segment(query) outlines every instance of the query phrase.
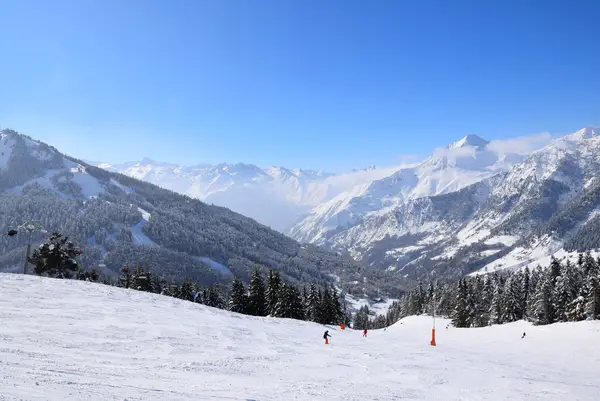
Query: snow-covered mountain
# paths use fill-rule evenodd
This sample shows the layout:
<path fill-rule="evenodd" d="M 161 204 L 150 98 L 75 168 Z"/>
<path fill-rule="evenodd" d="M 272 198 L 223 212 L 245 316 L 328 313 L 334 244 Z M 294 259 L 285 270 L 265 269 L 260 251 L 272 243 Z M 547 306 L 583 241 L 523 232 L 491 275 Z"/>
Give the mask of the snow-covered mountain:
<path fill-rule="evenodd" d="M 134 178 L 104 170 L 60 153 L 57 149 L 10 130 L 1 130 L 0 135 L 0 231 L 5 233 L 25 222 L 36 221 L 49 232 L 60 231 L 85 251 L 79 261 L 84 268 L 103 266 L 102 274 L 117 274 L 125 266 L 150 268 L 154 272 L 169 279 L 179 280 L 189 277 L 203 284 L 229 283 L 232 274 L 246 281 L 256 265 L 279 270 L 286 281 L 294 282 L 316 282 L 331 281 L 331 273 L 343 275 L 353 262 L 314 246 L 301 244 L 248 218 L 221 207 L 212 206 Z M 0 236 L 0 270 L 16 271 L 22 264 L 27 235 Z M 34 244 L 45 239 L 48 235 L 36 232 L 33 237 Z M 231 178 L 238 176 L 229 168 Z M 350 268 L 360 276 L 358 268 Z M 245 172 L 249 169 L 238 167 Z"/>
<path fill-rule="evenodd" d="M 437 273 L 445 276 L 460 275 L 479 268 L 517 267 L 505 264 L 504 257 L 532 262 L 533 249 L 543 247 L 542 257 L 566 247 L 581 251 L 600 246 L 600 237 L 591 229 L 600 223 L 600 139 L 598 129 L 587 128 L 555 140 L 545 147 L 530 154 L 501 152 L 480 137 L 470 135 L 438 151 L 418 166 L 398 170 L 389 176 L 352 189 L 313 209 L 310 215 L 298 223 L 292 230 L 293 237 L 299 240 L 347 250 L 356 258 L 415 278 Z"/>
<path fill-rule="evenodd" d="M 518 153 L 504 154 L 486 148 L 487 141 L 475 135 L 470 135 L 441 149 L 436 150 L 434 154 L 422 163 L 408 168 L 403 168 L 388 176 L 362 185 L 340 194 L 333 199 L 316 207 L 309 216 L 295 226 L 291 231 L 293 237 L 302 241 L 320 243 L 325 243 L 333 233 L 356 226 L 368 216 L 381 216 L 400 206 L 420 198 L 441 195 L 454 192 L 491 177 L 508 168 L 513 164 L 522 160 L 525 156 Z"/>
<path fill-rule="evenodd" d="M 387 168 L 370 168 L 337 175 L 314 171 L 236 164 L 181 166 L 147 160 L 115 166 L 99 164 L 104 168 L 151 182 L 166 188 L 230 208 L 290 235 L 301 242 L 321 245 L 345 252 L 375 268 L 384 268 L 412 279 L 432 274 L 456 276 L 480 269 L 493 269 L 523 265 L 557 252 L 600 246 L 592 228 L 600 225 L 595 208 L 596 178 L 600 172 L 598 161 L 598 129 L 589 127 L 535 148 L 516 146 L 518 138 L 501 143 L 470 135 L 436 150 L 424 162 Z"/>
<path fill-rule="evenodd" d="M 106 163 L 95 163 L 98 167 L 152 183 L 157 185 L 216 205 L 225 207 L 256 220 L 281 232 L 286 233 L 301 218 L 314 207 L 357 185 L 367 183 L 393 173 L 400 167 L 382 168 L 369 168 L 336 175 L 320 171 L 293 169 L 275 166 L 261 167 L 242 163 L 230 164 L 184 166 L 159 162 L 146 158 L 140 161 L 113 165 Z"/>
<path fill-rule="evenodd" d="M 431 316 L 408 316 L 386 330 L 370 330 L 366 339 L 359 331 L 289 319 L 246 316 L 160 295 L 75 280 L 62 280 L 0 273 L 0 327 L 2 371 L 0 378 L 1 398 L 8 400 L 51 401 L 74 400 L 260 400 L 264 401 L 313 400 L 347 401 L 384 400 L 567 400 L 594 401 L 598 399 L 600 348 L 597 343 L 600 321 L 591 321 L 535 326 L 523 321 L 475 329 L 454 328 L 437 330 L 436 347 L 429 346 Z M 322 335 L 326 329 L 331 335 L 330 344 L 324 345 Z M 437 326 L 442 329 L 449 323 L 449 319 L 437 318 Z"/>

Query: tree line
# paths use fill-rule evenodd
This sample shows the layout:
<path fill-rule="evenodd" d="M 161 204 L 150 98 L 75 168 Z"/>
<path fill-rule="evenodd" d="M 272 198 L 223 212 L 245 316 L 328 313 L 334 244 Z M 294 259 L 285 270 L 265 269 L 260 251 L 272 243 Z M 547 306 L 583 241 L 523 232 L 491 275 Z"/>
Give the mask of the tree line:
<path fill-rule="evenodd" d="M 126 266 L 121 271 L 118 279 L 114 282 L 109 276 L 102 279 L 104 284 L 118 286 L 124 288 L 155 293 L 248 315 L 280 317 L 311 321 L 323 324 L 350 324 L 350 315 L 336 288 L 326 284 L 323 289 L 313 284 L 308 287 L 304 286 L 302 292 L 294 285 L 283 281 L 278 271 L 269 270 L 266 283 L 258 266 L 254 268 L 248 287 L 238 277 L 234 278 L 229 293 L 219 284 L 204 286 L 188 277 L 180 283 L 172 281 L 168 282 L 165 278 L 151 272 L 149 268 L 136 267 L 132 268 Z M 95 282 L 100 281 L 100 274 L 95 268 L 87 271 L 80 267 L 75 259 L 81 252 L 65 237 L 58 233 L 53 233 L 49 240 L 35 250 L 29 260 L 35 267 L 34 272 L 38 275 L 43 275 L 59 278 L 72 278 Z"/>
<path fill-rule="evenodd" d="M 553 257 L 548 267 L 544 269 L 540 266 L 532 270 L 527 267 L 523 270 L 500 272 L 463 278 L 453 283 L 421 283 L 415 288 L 404 295 L 399 301 L 392 304 L 386 316 L 386 324 L 392 324 L 404 316 L 435 313 L 452 319 L 452 324 L 456 327 L 480 327 L 511 322 L 524 319 L 538 325 L 566 322 L 600 319 L 600 257 L 595 259 L 588 253 L 579 254 L 576 264 L 569 260 L 563 261 Z"/>

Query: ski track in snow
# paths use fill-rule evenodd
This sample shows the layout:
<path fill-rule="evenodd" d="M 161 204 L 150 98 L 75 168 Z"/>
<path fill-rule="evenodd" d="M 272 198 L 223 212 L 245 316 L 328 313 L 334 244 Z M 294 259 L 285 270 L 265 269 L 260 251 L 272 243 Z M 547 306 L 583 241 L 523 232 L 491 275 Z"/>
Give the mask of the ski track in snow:
<path fill-rule="evenodd" d="M 142 215 L 142 219 L 136 224 L 131 228 L 133 244 L 138 245 L 145 245 L 156 246 L 156 243 L 146 235 L 143 231 L 143 227 L 149 222 L 151 214 L 148 212 L 138 207 L 138 209 Z"/>
<path fill-rule="evenodd" d="M 448 321 L 438 319 L 437 348 L 429 345 L 431 317 L 410 317 L 386 330 L 371 331 L 366 339 L 358 331 L 330 328 L 331 345 L 323 345 L 323 326 L 294 320 L 249 317 L 163 296 L 72 280 L 60 280 L 0 273 L 0 400 L 7 400 L 274 400 L 361 400 L 597 400 L 600 392 L 600 348 L 596 345 L 600 334 L 600 322 L 585 322 L 536 327 L 521 322 L 478 329 L 444 329 Z M 528 333 L 525 339 L 519 338 L 524 330 Z"/>

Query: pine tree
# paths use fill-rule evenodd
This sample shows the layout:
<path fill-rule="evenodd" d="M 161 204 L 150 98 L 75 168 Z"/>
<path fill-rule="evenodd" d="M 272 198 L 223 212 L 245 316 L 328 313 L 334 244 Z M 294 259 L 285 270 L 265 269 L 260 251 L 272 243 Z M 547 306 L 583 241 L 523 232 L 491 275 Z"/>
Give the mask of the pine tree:
<path fill-rule="evenodd" d="M 265 291 L 265 285 L 259 270 L 256 267 L 253 272 L 249 287 L 248 305 L 248 309 L 247 313 L 251 315 L 258 316 L 267 316 L 267 302 Z"/>
<path fill-rule="evenodd" d="M 354 316 L 354 321 L 353 328 L 357 330 L 361 330 L 370 329 L 369 313 L 369 309 L 367 305 L 363 305 L 359 310 Z"/>
<path fill-rule="evenodd" d="M 437 301 L 436 310 L 436 315 L 449 317 L 452 315 L 455 305 L 456 294 L 454 292 L 454 287 L 449 285 L 444 285 L 438 284 L 438 288 L 436 290 L 436 297 Z"/>
<path fill-rule="evenodd" d="M 76 279 L 79 280 L 92 282 L 96 282 L 100 279 L 100 275 L 96 269 L 91 269 L 87 271 L 82 270 L 84 269 L 78 268 L 76 275 Z"/>
<path fill-rule="evenodd" d="M 567 317 L 569 321 L 581 321 L 586 319 L 586 306 L 585 299 L 583 296 L 579 296 L 570 303 L 568 309 L 567 313 Z"/>
<path fill-rule="evenodd" d="M 291 318 L 299 320 L 304 320 L 305 318 L 304 307 L 301 294 L 297 287 L 293 286 L 288 286 L 289 298 L 291 312 L 290 315 Z"/>
<path fill-rule="evenodd" d="M 501 278 L 497 277 L 494 289 L 494 293 L 492 298 L 492 302 L 490 307 L 489 318 L 489 324 L 501 324 L 504 322 L 505 314 L 505 307 L 504 284 Z"/>
<path fill-rule="evenodd" d="M 265 293 L 267 313 L 274 316 L 276 306 L 278 302 L 279 296 L 279 292 L 281 288 L 281 281 L 280 276 L 278 271 L 270 270 L 269 273 L 267 283 L 267 288 Z"/>
<path fill-rule="evenodd" d="M 296 319 L 300 320 L 304 320 L 304 309 L 300 293 L 294 285 L 282 284 L 279 292 L 280 296 L 276 305 L 274 316 L 279 317 Z"/>
<path fill-rule="evenodd" d="M 152 288 L 154 293 L 161 294 L 166 284 L 164 278 L 161 278 L 155 274 L 153 274 L 152 277 Z"/>
<path fill-rule="evenodd" d="M 194 289 L 194 285 L 190 279 L 186 278 L 176 291 L 173 296 L 176 298 L 192 302 L 194 301 L 194 295 L 196 292 Z"/>
<path fill-rule="evenodd" d="M 583 259 L 583 269 L 585 276 L 590 277 L 588 276 L 593 276 L 597 274 L 597 266 L 596 262 L 592 256 L 591 255 L 590 251 L 587 251 Z"/>
<path fill-rule="evenodd" d="M 304 310 L 304 314 L 308 317 L 308 312 L 309 298 L 309 294 L 306 286 L 307 285 L 303 286 L 302 297 L 302 302 Z"/>
<path fill-rule="evenodd" d="M 552 281 L 553 273 L 542 276 L 538 282 L 534 298 L 534 309 L 532 319 L 535 324 L 539 325 L 550 324 L 554 322 L 554 312 L 552 299 L 553 297 L 553 290 Z"/>
<path fill-rule="evenodd" d="M 588 320 L 600 319 L 600 278 L 597 276 L 591 276 L 587 279 L 589 280 L 587 299 L 585 307 L 585 312 Z"/>
<path fill-rule="evenodd" d="M 538 286 L 539 281 L 543 278 L 545 273 L 540 265 L 537 265 L 536 269 L 532 270 L 530 277 L 530 281 L 529 286 L 530 291 L 527 299 L 526 310 L 526 315 L 529 321 L 535 322 L 536 308 L 536 304 L 537 302 L 536 297 L 536 293 Z"/>
<path fill-rule="evenodd" d="M 563 270 L 562 266 L 559 260 L 552 256 L 551 261 L 549 268 L 550 277 L 551 281 L 550 283 L 553 288 L 556 284 L 556 281 L 560 275 L 562 270 Z"/>
<path fill-rule="evenodd" d="M 466 327 L 470 327 L 474 326 L 476 318 L 478 311 L 477 312 L 478 303 L 477 298 L 478 294 L 477 293 L 477 289 L 472 280 L 467 280 L 467 318 Z"/>
<path fill-rule="evenodd" d="M 132 280 L 132 284 L 131 287 L 139 291 L 154 292 L 153 285 L 152 275 L 149 271 L 149 269 L 145 269 L 140 267 L 134 269 Z"/>
<path fill-rule="evenodd" d="M 238 278 L 234 278 L 232 285 L 231 293 L 231 297 L 229 303 L 229 310 L 233 312 L 242 313 L 246 313 L 248 304 L 248 298 L 246 294 L 246 290 L 244 284 Z"/>
<path fill-rule="evenodd" d="M 531 276 L 530 270 L 528 266 L 526 266 L 522 278 L 522 290 L 523 298 L 521 307 L 523 311 L 523 318 L 527 320 L 528 312 L 527 306 L 529 302 L 529 298 L 531 293 L 532 293 L 530 276 Z"/>
<path fill-rule="evenodd" d="M 475 327 L 484 327 L 488 325 L 490 320 L 489 315 L 493 297 L 494 293 L 494 286 L 490 275 L 486 275 L 483 280 L 483 287 L 481 291 L 480 301 L 478 302 L 477 313 L 473 323 Z"/>
<path fill-rule="evenodd" d="M 310 321 L 316 322 L 318 320 L 320 307 L 319 295 L 315 285 L 311 283 L 306 310 L 306 318 Z"/>
<path fill-rule="evenodd" d="M 456 304 L 452 321 L 453 326 L 458 327 L 468 327 L 468 321 L 469 317 L 468 312 L 468 289 L 465 282 L 462 278 L 458 283 L 458 289 L 456 299 Z"/>
<path fill-rule="evenodd" d="M 225 309 L 225 303 L 217 286 L 210 286 L 206 291 L 207 294 L 205 304 L 209 306 L 221 309 Z"/>
<path fill-rule="evenodd" d="M 571 264 L 568 259 L 561 271 L 561 275 L 557 278 L 553 298 L 553 307 L 556 312 L 555 321 L 569 321 L 568 312 L 570 312 L 571 303 L 576 299 L 580 285 L 576 276 L 575 268 Z"/>
<path fill-rule="evenodd" d="M 523 305 L 523 301 L 526 297 L 523 293 L 523 285 L 522 278 L 520 273 L 513 273 L 508 279 L 505 286 L 504 303 L 503 307 L 504 309 L 504 322 L 514 322 L 522 319 L 525 313 Z"/>
<path fill-rule="evenodd" d="M 421 281 L 419 281 L 418 283 L 417 290 L 415 298 L 414 296 L 415 304 L 416 314 L 419 315 L 423 314 L 425 309 L 426 299 L 426 294 L 425 290 Z"/>
<path fill-rule="evenodd" d="M 62 234 L 56 232 L 51 235 L 49 240 L 41 245 L 39 248 L 34 250 L 32 256 L 28 258 L 28 262 L 34 265 L 34 272 L 38 275 L 45 274 L 50 277 L 61 278 L 72 278 L 75 273 L 79 269 L 75 257 L 82 252 L 75 248 L 74 244 L 68 240 L 68 236 L 63 238 Z"/>
<path fill-rule="evenodd" d="M 330 324 L 334 323 L 333 300 L 332 301 L 330 290 L 326 285 L 322 293 L 322 299 L 319 305 L 318 318 L 318 322 L 322 324 Z"/>
<path fill-rule="evenodd" d="M 430 282 L 427 289 L 427 301 L 424 310 L 425 313 L 433 313 L 434 306 L 435 300 L 437 297 L 435 291 L 433 282 Z"/>
<path fill-rule="evenodd" d="M 332 311 L 331 309 L 332 317 L 332 322 L 330 323 L 338 324 L 342 323 L 344 314 L 341 306 L 339 296 L 335 287 L 332 287 L 331 299 L 331 303 Z"/>
<path fill-rule="evenodd" d="M 126 288 L 131 288 L 132 286 L 133 280 L 133 276 L 131 271 L 129 267 L 125 266 L 121 271 L 121 274 L 119 280 L 119 287 Z"/>

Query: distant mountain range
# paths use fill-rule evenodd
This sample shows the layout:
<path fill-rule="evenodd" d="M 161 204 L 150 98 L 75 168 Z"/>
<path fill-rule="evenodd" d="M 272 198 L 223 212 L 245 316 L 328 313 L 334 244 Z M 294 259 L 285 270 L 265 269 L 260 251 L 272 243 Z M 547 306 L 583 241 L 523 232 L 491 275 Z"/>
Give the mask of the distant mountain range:
<path fill-rule="evenodd" d="M 229 283 L 233 274 L 247 281 L 254 267 L 279 270 L 285 280 L 293 283 L 332 282 L 336 277 L 346 282 L 363 282 L 364 272 L 352 260 L 309 244 L 304 245 L 251 219 L 221 207 L 208 205 L 200 201 L 131 177 L 104 170 L 60 153 L 57 149 L 11 130 L 1 130 L 0 135 L 0 231 L 5 233 L 26 221 L 37 221 L 49 232 L 56 230 L 70 237 L 84 252 L 80 259 L 82 267 L 99 267 L 104 274 L 115 275 L 125 266 L 149 267 L 154 272 L 177 281 L 189 276 L 204 284 Z M 14 271 L 20 269 L 27 240 L 26 234 L 14 236 L 0 235 L 0 271 Z M 267 177 L 260 171 L 242 166 L 232 167 L 208 168 L 216 178 L 219 171 L 227 172 L 227 179 L 215 179 L 209 193 L 244 178 Z M 167 168 L 154 169 L 154 176 L 169 177 Z M 36 233 L 33 238 L 35 248 L 48 234 Z M 281 174 L 304 175 L 298 171 L 288 173 L 281 170 Z M 360 291 L 368 290 L 368 285 L 361 285 Z"/>
<path fill-rule="evenodd" d="M 103 168 L 154 183 L 163 187 L 223 206 L 253 218 L 303 242 L 321 245 L 344 252 L 372 267 L 394 272 L 404 277 L 415 279 L 437 275 L 441 277 L 455 277 L 480 269 L 516 268 L 571 250 L 581 251 L 600 247 L 599 226 L 600 130 L 589 127 L 555 140 L 537 151 L 517 151 L 509 146 L 499 147 L 476 135 L 469 135 L 434 152 L 428 159 L 414 165 L 385 168 L 370 168 L 339 175 L 277 167 L 262 168 L 246 164 L 186 167 L 146 160 L 118 165 L 98 164 Z"/>
<path fill-rule="evenodd" d="M 338 175 L 320 171 L 293 169 L 273 166 L 265 167 L 239 163 L 229 164 L 184 166 L 156 161 L 146 158 L 140 161 L 113 165 L 100 162 L 90 162 L 108 171 L 121 173 L 206 202 L 229 208 L 234 211 L 254 219 L 283 233 L 287 233 L 298 220 L 308 214 L 311 209 L 358 185 L 367 183 L 390 174 L 398 168 L 384 169 L 368 168 Z"/>

